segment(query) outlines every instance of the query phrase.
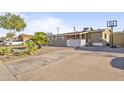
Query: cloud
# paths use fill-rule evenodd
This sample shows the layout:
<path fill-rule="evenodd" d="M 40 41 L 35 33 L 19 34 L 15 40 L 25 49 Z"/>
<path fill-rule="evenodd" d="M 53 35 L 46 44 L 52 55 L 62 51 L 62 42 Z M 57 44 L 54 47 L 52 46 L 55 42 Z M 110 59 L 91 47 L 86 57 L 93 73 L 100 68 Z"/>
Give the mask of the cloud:
<path fill-rule="evenodd" d="M 27 22 L 27 26 L 25 30 L 25 33 L 30 34 L 34 34 L 35 32 L 42 31 L 47 32 L 51 32 L 55 34 L 57 34 L 57 27 L 61 28 L 60 29 L 60 33 L 69 32 L 73 29 L 71 28 L 70 28 L 66 25 L 65 24 L 62 19 L 54 17 L 45 17 L 47 16 L 41 18 L 35 19 L 33 21 L 33 19 Z"/>

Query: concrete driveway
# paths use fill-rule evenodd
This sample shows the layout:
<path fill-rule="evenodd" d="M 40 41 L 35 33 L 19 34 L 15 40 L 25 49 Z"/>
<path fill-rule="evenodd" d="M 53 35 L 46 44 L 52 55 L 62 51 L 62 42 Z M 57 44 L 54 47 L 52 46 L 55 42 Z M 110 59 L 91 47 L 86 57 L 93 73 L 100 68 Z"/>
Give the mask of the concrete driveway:
<path fill-rule="evenodd" d="M 3 80 L 7 81 L 12 80 L 17 80 L 16 76 L 14 76 L 14 74 L 9 70 L 11 69 L 8 69 L 6 65 L 0 61 L 0 80 L 2 81 Z"/>
<path fill-rule="evenodd" d="M 101 52 L 86 51 L 80 50 L 76 50 L 68 48 L 66 50 L 62 50 L 62 48 L 59 49 L 62 51 L 56 51 L 42 55 L 39 55 L 31 57 L 20 59 L 18 59 L 4 63 L 5 65 L 5 67 L 7 70 L 5 75 L 11 76 L 11 78 L 7 78 L 3 79 L 0 78 L 2 80 L 124 80 L 124 69 L 118 67 L 114 67 L 114 65 L 112 64 L 114 59 L 117 59 L 121 57 L 121 60 L 117 60 L 116 61 L 120 62 L 121 61 L 121 64 L 124 64 L 124 54 L 117 53 Z M 116 62 L 114 62 L 115 66 L 119 64 Z"/>

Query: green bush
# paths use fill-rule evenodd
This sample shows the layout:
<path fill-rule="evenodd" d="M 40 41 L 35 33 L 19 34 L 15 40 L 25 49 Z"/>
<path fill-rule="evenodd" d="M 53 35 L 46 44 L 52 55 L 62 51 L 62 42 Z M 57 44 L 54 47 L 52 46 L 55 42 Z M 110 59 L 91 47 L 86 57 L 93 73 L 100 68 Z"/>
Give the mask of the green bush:
<path fill-rule="evenodd" d="M 38 48 L 37 44 L 35 42 L 32 41 L 28 42 L 27 42 L 22 45 L 26 47 L 26 48 L 20 52 L 18 52 L 14 55 L 18 56 L 22 56 L 31 55 L 35 54 L 35 53 Z"/>
<path fill-rule="evenodd" d="M 26 47 L 26 50 L 24 50 L 24 53 L 22 51 L 22 55 L 23 54 L 25 53 L 25 54 L 30 55 L 34 54 L 38 48 L 38 47 L 35 42 L 31 41 L 32 42 L 28 42 L 23 45 Z"/>
<path fill-rule="evenodd" d="M 0 47 L 0 55 L 13 55 L 20 56 L 31 55 L 35 54 L 35 53 L 38 48 L 37 44 L 35 42 L 31 41 L 30 42 L 24 43 L 24 46 L 27 48 L 23 50 L 24 51 L 18 52 L 17 53 L 13 51 L 11 47 Z"/>
<path fill-rule="evenodd" d="M 10 47 L 0 47 L 0 55 L 12 55 L 13 53 L 12 48 Z"/>
<path fill-rule="evenodd" d="M 33 41 L 37 44 L 38 48 L 39 49 L 40 49 L 42 45 L 48 45 L 49 41 L 47 37 L 46 33 L 42 32 L 36 32 L 34 36 L 32 38 Z"/>
<path fill-rule="evenodd" d="M 3 53 L 3 49 L 4 48 L 0 47 L 0 55 L 1 55 L 5 54 Z"/>
<path fill-rule="evenodd" d="M 17 56 L 23 56 L 27 55 L 26 52 L 27 51 L 22 51 L 18 53 Z"/>

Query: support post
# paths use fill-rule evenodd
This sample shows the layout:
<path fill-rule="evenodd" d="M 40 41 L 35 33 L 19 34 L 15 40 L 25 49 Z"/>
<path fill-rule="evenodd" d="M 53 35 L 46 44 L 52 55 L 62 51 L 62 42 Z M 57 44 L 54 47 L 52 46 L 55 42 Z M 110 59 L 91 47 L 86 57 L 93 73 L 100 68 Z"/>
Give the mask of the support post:
<path fill-rule="evenodd" d="M 111 36 L 111 46 L 113 49 L 113 27 L 111 27 L 112 31 Z"/>

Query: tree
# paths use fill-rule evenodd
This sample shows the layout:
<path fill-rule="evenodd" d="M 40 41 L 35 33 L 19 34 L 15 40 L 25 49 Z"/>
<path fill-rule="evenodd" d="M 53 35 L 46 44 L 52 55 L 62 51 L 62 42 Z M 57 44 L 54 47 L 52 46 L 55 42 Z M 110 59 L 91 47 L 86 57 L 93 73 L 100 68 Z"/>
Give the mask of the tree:
<path fill-rule="evenodd" d="M 23 18 L 19 15 L 14 14 L 10 13 L 5 13 L 5 15 L 1 15 L 0 18 L 0 27 L 4 29 L 8 30 L 12 33 L 14 33 L 18 32 L 23 31 L 26 26 L 26 23 L 25 23 Z"/>
<path fill-rule="evenodd" d="M 23 31 L 26 26 L 26 23 L 25 23 L 23 18 L 19 15 L 9 13 L 5 13 L 5 15 L 1 15 L 0 18 L 0 27 L 2 27 L 2 28 L 13 32 L 17 31 L 18 32 Z"/>
<path fill-rule="evenodd" d="M 49 41 L 47 37 L 47 34 L 43 32 L 36 32 L 34 36 L 33 37 L 33 41 L 37 44 L 39 49 L 40 49 L 42 45 L 47 45 Z"/>
<path fill-rule="evenodd" d="M 6 38 L 9 40 L 9 44 L 10 46 L 12 42 L 11 42 L 15 35 L 15 34 L 16 33 L 10 32 L 6 34 Z"/>

